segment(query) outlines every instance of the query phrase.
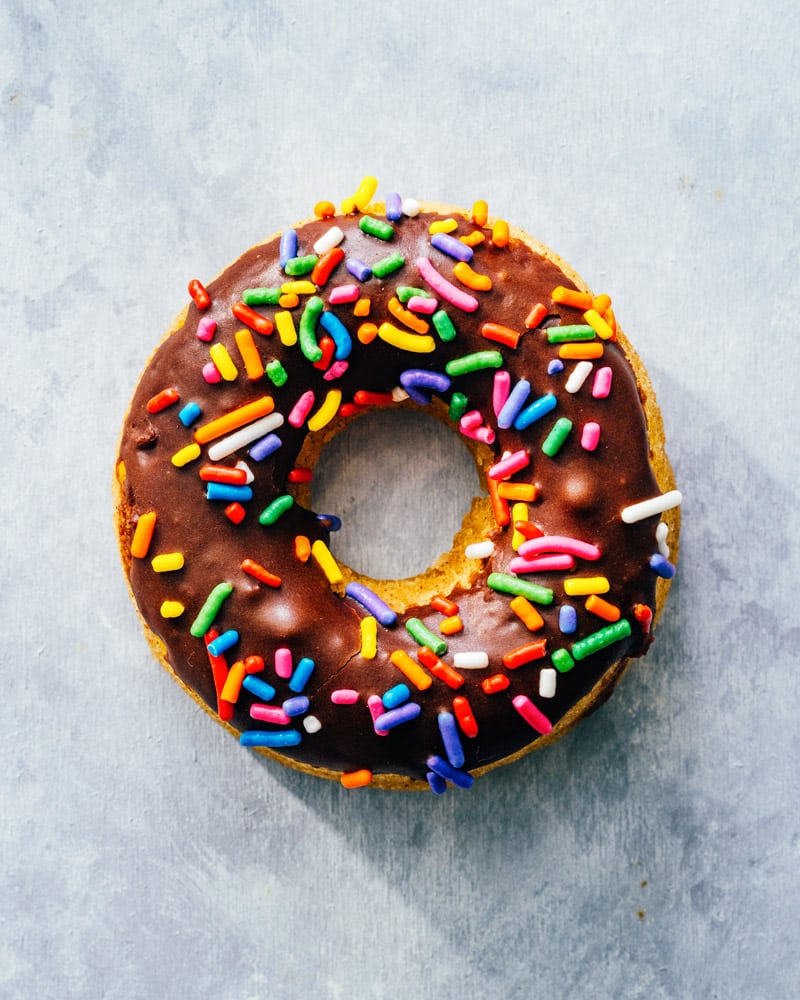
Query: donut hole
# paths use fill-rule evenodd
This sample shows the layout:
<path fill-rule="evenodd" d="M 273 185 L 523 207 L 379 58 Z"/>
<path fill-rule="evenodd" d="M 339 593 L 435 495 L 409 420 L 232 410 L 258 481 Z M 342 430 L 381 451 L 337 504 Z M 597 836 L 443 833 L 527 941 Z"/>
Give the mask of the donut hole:
<path fill-rule="evenodd" d="M 442 554 L 449 553 L 466 517 L 475 508 L 474 499 L 483 493 L 476 458 L 457 432 L 425 411 L 407 405 L 368 411 L 352 420 L 325 445 L 316 463 L 311 498 L 315 512 L 336 514 L 343 521 L 341 530 L 331 535 L 330 546 L 336 558 L 361 577 L 378 580 L 405 580 L 426 572 Z"/>

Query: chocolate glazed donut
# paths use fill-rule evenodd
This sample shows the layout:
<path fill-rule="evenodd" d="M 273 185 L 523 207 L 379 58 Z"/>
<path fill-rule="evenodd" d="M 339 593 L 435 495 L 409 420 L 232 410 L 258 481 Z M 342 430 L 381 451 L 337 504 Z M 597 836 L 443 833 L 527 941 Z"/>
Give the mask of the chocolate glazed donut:
<path fill-rule="evenodd" d="M 118 535 L 126 574 L 149 639 L 159 658 L 190 693 L 246 744 L 289 765 L 352 786 L 468 788 L 476 775 L 557 738 L 610 694 L 629 660 L 646 652 L 673 570 L 680 500 L 664 450 L 661 420 L 645 370 L 617 325 L 608 296 L 596 297 L 554 253 L 501 220 L 490 220 L 481 201 L 469 212 L 390 197 L 385 206 L 359 199 L 338 216 L 325 204 L 315 217 L 249 250 L 206 287 L 191 282 L 192 301 L 157 348 L 137 385 L 122 432 L 115 482 Z M 374 405 L 421 407 L 468 439 L 489 494 L 475 499 L 451 550 L 411 580 L 373 581 L 336 562 L 331 535 L 338 520 L 310 510 L 310 470 L 325 440 Z"/>

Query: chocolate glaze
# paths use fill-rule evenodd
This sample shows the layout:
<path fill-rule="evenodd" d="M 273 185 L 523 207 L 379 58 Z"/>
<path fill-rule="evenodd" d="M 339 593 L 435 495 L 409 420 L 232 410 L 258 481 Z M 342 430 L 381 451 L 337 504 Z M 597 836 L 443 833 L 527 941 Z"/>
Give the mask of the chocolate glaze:
<path fill-rule="evenodd" d="M 471 315 L 442 302 L 459 334 L 430 354 L 406 353 L 378 339 L 365 346 L 357 340 L 353 305 L 328 305 L 329 288 L 356 280 L 340 265 L 319 295 L 351 332 L 353 347 L 346 373 L 331 383 L 295 347 L 283 347 L 277 334 L 255 338 L 265 362 L 278 357 L 289 377 L 278 389 L 266 378 L 251 384 L 240 362 L 233 335 L 242 325 L 230 312 L 245 288 L 279 286 L 288 280 L 278 264 L 278 239 L 250 249 L 208 286 L 213 305 L 202 313 L 191 303 L 183 325 L 160 345 L 136 387 L 119 450 L 127 474 L 122 487 L 125 528 L 128 540 L 141 513 L 157 510 L 157 530 L 147 558 L 130 560 L 130 583 L 143 618 L 165 644 L 173 671 L 214 710 L 218 701 L 203 640 L 191 637 L 189 628 L 212 587 L 225 580 L 235 587 L 214 627 L 238 630 L 240 637 L 227 662 L 257 653 L 266 659 L 265 678 L 278 689 L 276 705 L 292 693 L 271 667 L 275 648 L 288 645 L 295 658 L 312 657 L 317 667 L 306 689 L 320 731 L 304 734 L 300 745 L 284 752 L 296 762 L 344 772 L 360 769 L 424 779 L 429 754 L 444 754 L 436 716 L 451 710 L 454 693 L 467 696 L 479 726 L 476 738 L 462 737 L 467 771 L 496 762 L 525 748 L 539 737 L 510 704 L 514 694 L 526 693 L 554 725 L 621 660 L 643 654 L 650 640 L 632 614 L 635 604 L 655 605 L 655 575 L 649 567 L 658 516 L 629 526 L 619 519 L 622 507 L 661 492 L 651 468 L 646 423 L 634 374 L 618 343 L 606 342 L 602 363 L 613 368 L 613 388 L 608 399 L 593 399 L 590 380 L 574 396 L 562 388 L 574 362 L 560 375 L 547 375 L 547 362 L 559 354 L 541 328 L 524 333 L 516 351 L 485 340 L 478 329 L 487 320 L 520 330 L 533 304 L 543 302 L 551 313 L 545 325 L 584 323 L 579 311 L 551 303 L 554 286 L 576 287 L 555 265 L 515 238 L 505 249 L 486 241 L 476 248 L 472 267 L 494 280 L 491 292 L 474 292 L 481 304 Z M 401 609 L 396 628 L 379 628 L 377 657 L 366 661 L 360 654 L 360 605 L 334 592 L 313 559 L 302 564 L 293 553 L 298 533 L 336 545 L 314 513 L 297 504 L 272 527 L 260 526 L 257 515 L 277 496 L 292 490 L 286 482 L 308 431 L 284 425 L 278 431 L 283 447 L 258 464 L 243 450 L 224 461 L 245 460 L 256 475 L 245 521 L 236 526 L 223 515 L 224 503 L 208 501 L 198 471 L 207 455 L 180 469 L 169 458 L 194 439 L 176 414 L 191 399 L 202 407 L 201 424 L 266 393 L 274 397 L 276 410 L 287 415 L 303 391 L 314 389 L 317 407 L 331 387 L 340 388 L 347 403 L 357 390 L 391 391 L 408 367 L 443 372 L 449 359 L 487 348 L 501 350 L 514 383 L 523 376 L 533 384 L 529 402 L 550 390 L 558 395 L 558 409 L 523 432 L 497 430 L 494 454 L 528 448 L 533 463 L 511 480 L 537 482 L 541 498 L 530 506 L 530 518 L 549 535 L 565 535 L 596 543 L 604 554 L 596 564 L 578 561 L 574 571 L 524 577 L 555 590 L 553 605 L 540 608 L 546 626 L 532 635 L 509 608 L 510 597 L 487 589 L 489 572 L 506 572 L 512 553 L 510 528 L 494 531 L 495 553 L 477 572 L 472 586 L 449 595 L 459 604 L 465 631 L 448 639 L 448 663 L 458 650 L 487 650 L 489 669 L 464 671 L 465 683 L 457 693 L 437 679 L 426 692 L 411 691 L 422 715 L 385 736 L 376 736 L 365 700 L 405 679 L 388 659 L 393 650 L 418 650 L 403 622 L 417 616 L 436 634 L 443 616 L 426 605 Z M 564 637 L 557 628 L 565 575 L 606 575 L 611 582 L 610 599 L 632 623 L 632 635 L 559 674 L 555 698 L 538 697 L 539 669 L 551 665 L 549 656 L 510 671 L 502 665 L 502 654 L 535 638 L 546 638 L 549 653 L 607 624 L 583 609 L 583 598 L 566 599 L 578 609 L 578 633 Z M 453 281 L 453 260 L 431 247 L 428 226 L 441 215 L 425 214 L 398 222 L 388 244 L 361 232 L 356 215 L 313 221 L 298 227 L 301 254 L 311 254 L 313 244 L 333 223 L 345 230 L 344 251 L 368 264 L 399 250 L 408 263 L 385 279 L 364 281 L 362 294 L 371 299 L 370 323 L 393 322 L 386 305 L 398 285 L 424 286 L 413 261 L 428 255 L 442 275 Z M 241 370 L 235 381 L 208 385 L 201 374 L 209 349 L 195 334 L 202 315 L 218 322 L 215 341 L 224 343 Z M 496 427 L 491 401 L 494 370 L 454 378 L 444 402 L 457 390 Z M 572 436 L 554 459 L 541 453 L 542 442 L 559 415 L 574 421 Z M 240 570 L 244 557 L 253 558 L 283 578 L 279 589 L 268 588 Z M 173 550 L 185 554 L 185 568 L 169 575 L 152 572 L 150 556 Z M 272 728 L 248 717 L 254 698 L 243 690 L 231 723 L 239 730 Z M 146 401 L 169 386 L 179 390 L 181 403 L 150 416 Z M 593 419 L 602 427 L 600 447 L 592 454 L 579 447 L 580 427 Z M 506 673 L 512 683 L 504 692 L 486 696 L 480 682 L 494 673 Z M 356 705 L 334 706 L 329 694 L 338 688 L 355 688 L 361 695 Z M 177 619 L 163 619 L 159 608 L 166 598 L 183 602 L 187 611 Z M 471 221 L 459 217 L 458 236 L 474 231 Z M 292 312 L 298 325 L 304 297 Z M 272 318 L 275 309 L 256 310 Z"/>

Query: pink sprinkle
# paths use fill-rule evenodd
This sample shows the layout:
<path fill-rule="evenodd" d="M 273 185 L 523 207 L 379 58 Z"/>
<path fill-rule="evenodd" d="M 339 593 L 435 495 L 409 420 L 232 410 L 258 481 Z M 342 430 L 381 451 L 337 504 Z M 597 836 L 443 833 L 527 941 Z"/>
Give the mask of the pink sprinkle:
<path fill-rule="evenodd" d="M 355 284 L 348 284 L 335 287 L 331 291 L 329 297 L 329 302 L 333 305 L 354 302 L 360 297 L 360 288 Z"/>
<path fill-rule="evenodd" d="M 590 543 L 564 536 L 550 535 L 545 535 L 523 542 L 519 548 L 519 554 L 527 559 L 546 552 L 552 552 L 567 553 L 583 559 L 596 560 L 601 557 L 601 550 L 596 546 Z"/>
<path fill-rule="evenodd" d="M 513 706 L 527 723 L 538 732 L 543 735 L 550 733 L 553 728 L 551 722 L 547 718 L 533 703 L 526 695 L 518 695 L 512 699 Z"/>
<path fill-rule="evenodd" d="M 569 554 L 556 554 L 532 559 L 516 558 L 512 559 L 509 564 L 509 571 L 516 575 L 528 573 L 569 570 L 575 567 L 575 559 Z"/>
<path fill-rule="evenodd" d="M 613 375 L 612 368 L 605 366 L 597 370 L 593 383 L 592 394 L 594 398 L 606 398 L 610 393 Z"/>
<path fill-rule="evenodd" d="M 500 370 L 495 373 L 493 387 L 493 407 L 495 415 L 497 417 L 508 399 L 510 391 L 511 376 L 509 372 L 505 370 Z"/>
<path fill-rule="evenodd" d="M 337 689 L 331 693 L 330 699 L 332 703 L 339 705 L 351 705 L 357 703 L 359 696 L 359 691 L 352 689 Z"/>
<path fill-rule="evenodd" d="M 462 430 L 473 430 L 482 424 L 483 420 L 482 415 L 479 410 L 473 410 L 463 415 L 460 420 L 460 426 Z"/>
<path fill-rule="evenodd" d="M 373 722 L 373 727 L 375 722 L 380 715 L 384 714 L 385 710 L 381 697 L 375 694 L 368 697 L 367 705 Z M 388 735 L 388 731 L 375 729 L 376 735 L 383 736 Z"/>
<path fill-rule="evenodd" d="M 201 341 L 210 342 L 213 338 L 217 328 L 217 323 L 210 317 L 207 316 L 202 318 L 198 324 L 196 335 Z"/>
<path fill-rule="evenodd" d="M 292 658 L 291 651 L 285 647 L 281 647 L 275 650 L 274 662 L 276 675 L 281 678 L 286 679 L 290 678 L 292 674 Z"/>
<path fill-rule="evenodd" d="M 334 362 L 324 374 L 323 379 L 327 381 L 331 381 L 342 376 L 347 370 L 349 366 L 349 362 L 345 360 L 340 360 Z"/>
<path fill-rule="evenodd" d="M 459 423 L 460 432 L 471 439 L 480 441 L 491 446 L 495 439 L 495 433 L 493 429 L 487 426 L 481 426 L 483 418 L 479 411 L 471 411 L 462 417 Z"/>
<path fill-rule="evenodd" d="M 315 397 L 313 390 L 306 390 L 300 397 L 290 412 L 287 419 L 288 423 L 295 428 L 301 427 L 314 405 Z"/>
<path fill-rule="evenodd" d="M 465 312 L 473 312 L 477 309 L 479 304 L 478 299 L 462 291 L 441 275 L 428 258 L 421 257 L 416 262 L 419 271 L 422 278 L 441 298 Z"/>
<path fill-rule="evenodd" d="M 260 704 L 253 704 L 250 709 L 250 714 L 251 718 L 279 725 L 286 725 L 291 722 L 291 718 L 281 709 L 277 707 Z"/>
<path fill-rule="evenodd" d="M 588 451 L 594 451 L 598 445 L 600 437 L 600 427 L 598 423 L 594 422 L 587 422 L 582 429 L 581 442 L 581 446 Z"/>
<path fill-rule="evenodd" d="M 202 367 L 202 374 L 205 381 L 209 384 L 218 384 L 221 380 L 221 375 L 213 361 L 209 361 Z"/>
<path fill-rule="evenodd" d="M 417 313 L 421 313 L 429 315 L 433 314 L 438 308 L 438 300 L 432 297 L 428 298 L 414 295 L 407 301 L 407 308 L 411 311 Z"/>
<path fill-rule="evenodd" d="M 491 479 L 500 480 L 507 478 L 524 468 L 530 463 L 530 456 L 527 450 L 522 449 L 502 459 L 493 465 L 488 469 L 487 474 Z"/>

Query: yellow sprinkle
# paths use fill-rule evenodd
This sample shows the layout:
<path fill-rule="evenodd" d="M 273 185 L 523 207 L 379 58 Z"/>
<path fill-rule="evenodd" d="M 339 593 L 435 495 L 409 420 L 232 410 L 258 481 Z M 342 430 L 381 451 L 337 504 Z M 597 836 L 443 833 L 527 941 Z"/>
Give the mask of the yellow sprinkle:
<path fill-rule="evenodd" d="M 460 261 L 454 265 L 453 272 L 454 275 L 460 283 L 473 290 L 488 291 L 492 288 L 492 279 L 487 275 L 480 274 L 472 269 L 468 263 Z"/>
<path fill-rule="evenodd" d="M 564 579 L 564 591 L 569 596 L 587 596 L 585 595 L 608 593 L 610 586 L 608 579 L 602 576 L 596 577 L 575 577 Z"/>
<path fill-rule="evenodd" d="M 283 345 L 288 347 L 296 344 L 298 339 L 293 317 L 287 310 L 282 312 L 277 312 L 274 316 L 275 326 L 280 340 Z"/>
<path fill-rule="evenodd" d="M 598 358 L 602 356 L 604 352 L 603 343 L 599 342 L 575 342 L 562 344 L 559 350 L 559 357 L 563 359 L 580 360 L 589 360 Z"/>
<path fill-rule="evenodd" d="M 478 226 L 483 227 L 486 225 L 488 217 L 488 203 L 484 200 L 478 200 L 474 202 L 472 212 L 472 221 Z"/>
<path fill-rule="evenodd" d="M 460 241 L 467 245 L 467 246 L 474 247 L 484 242 L 486 238 L 484 234 L 478 230 L 476 230 L 471 233 L 459 237 Z"/>
<path fill-rule="evenodd" d="M 371 307 L 371 299 L 364 297 L 358 299 L 354 306 L 353 315 L 357 317 L 365 317 L 369 315 Z"/>
<path fill-rule="evenodd" d="M 281 285 L 281 293 L 284 295 L 311 295 L 316 294 L 317 289 L 315 284 L 308 280 L 288 281 Z"/>
<path fill-rule="evenodd" d="M 512 525 L 519 521 L 529 521 L 527 504 L 523 502 L 517 502 L 513 504 L 511 520 Z M 517 552 L 525 538 L 515 527 L 512 537 L 512 549 Z"/>
<path fill-rule="evenodd" d="M 495 221 L 492 231 L 492 242 L 495 246 L 504 247 L 508 245 L 509 241 L 509 228 L 508 224 L 505 220 L 499 219 Z"/>
<path fill-rule="evenodd" d="M 387 322 L 383 322 L 378 329 L 378 336 L 387 343 L 399 349 L 415 353 L 432 353 L 436 348 L 436 344 L 432 336 L 408 333 Z"/>
<path fill-rule="evenodd" d="M 361 620 L 361 656 L 366 659 L 371 659 L 375 658 L 377 651 L 377 620 L 372 616 L 367 616 Z"/>
<path fill-rule="evenodd" d="M 341 213 L 345 215 L 351 214 L 355 210 L 356 206 L 355 199 L 352 197 L 343 200 L 341 206 Z"/>
<path fill-rule="evenodd" d="M 336 586 L 342 582 L 343 576 L 337 563 L 327 546 L 321 539 L 316 539 L 311 546 L 311 554 L 326 577 L 331 586 Z"/>
<path fill-rule="evenodd" d="M 528 503 L 534 502 L 538 494 L 537 486 L 535 484 L 523 483 L 501 482 L 497 486 L 498 495 L 503 499 Z"/>
<path fill-rule="evenodd" d="M 596 309 L 590 309 L 584 313 L 584 318 L 588 324 L 592 327 L 601 339 L 608 340 L 612 338 L 614 334 L 613 330 Z"/>
<path fill-rule="evenodd" d="M 309 418 L 307 425 L 309 430 L 313 432 L 318 431 L 329 423 L 337 413 L 341 402 L 342 392 L 340 389 L 331 389 L 327 394 L 325 399 L 315 414 Z"/>
<path fill-rule="evenodd" d="M 171 463 L 176 467 L 181 468 L 200 457 L 201 451 L 200 445 L 195 442 L 188 445 L 171 456 Z"/>
<path fill-rule="evenodd" d="M 299 303 L 299 296 L 295 293 L 287 293 L 281 295 L 279 298 L 279 306 L 284 309 L 291 309 L 297 307 Z"/>
<path fill-rule="evenodd" d="M 210 346 L 209 353 L 221 376 L 226 381 L 234 381 L 237 377 L 238 371 L 227 349 L 224 344 L 219 342 Z"/>
<path fill-rule="evenodd" d="M 117 465 L 116 471 L 119 484 L 124 484 L 126 479 L 126 467 L 124 461 L 120 460 Z"/>
<path fill-rule="evenodd" d="M 358 210 L 363 212 L 368 205 L 375 194 L 378 186 L 378 179 L 367 174 L 361 181 L 358 188 L 353 196 L 352 200 L 355 206 Z"/>
<path fill-rule="evenodd" d="M 457 221 L 453 218 L 447 218 L 449 219 L 439 220 L 431 223 L 429 227 L 429 233 L 432 235 L 438 233 L 450 233 L 456 230 L 458 226 Z"/>
<path fill-rule="evenodd" d="M 262 378 L 264 374 L 264 366 L 251 330 L 247 328 L 243 328 L 235 332 L 234 337 L 248 376 L 251 381 L 256 381 Z"/>
<path fill-rule="evenodd" d="M 160 554 L 154 557 L 151 562 L 152 569 L 157 573 L 168 572 L 179 570 L 184 567 L 184 557 L 182 553 L 178 552 Z"/>
<path fill-rule="evenodd" d="M 166 600 L 161 603 L 160 612 L 162 617 L 167 619 L 180 617 L 184 613 L 185 609 L 184 605 L 180 602 L 176 600 Z"/>
<path fill-rule="evenodd" d="M 445 635 L 451 635 L 459 633 L 463 630 L 463 623 L 459 615 L 453 615 L 442 620 L 439 627 L 442 634 Z"/>

